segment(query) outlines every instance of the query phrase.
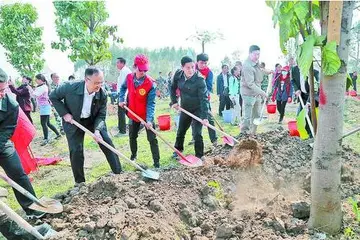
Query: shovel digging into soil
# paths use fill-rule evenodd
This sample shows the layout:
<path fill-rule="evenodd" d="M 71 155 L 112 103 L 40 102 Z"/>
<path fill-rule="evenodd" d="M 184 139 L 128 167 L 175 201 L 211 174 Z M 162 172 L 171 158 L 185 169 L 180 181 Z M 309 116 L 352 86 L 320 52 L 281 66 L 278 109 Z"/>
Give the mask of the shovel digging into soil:
<path fill-rule="evenodd" d="M 232 139 L 234 142 L 239 143 L 239 141 L 237 139 L 221 130 L 220 130 L 209 124 L 206 124 L 205 126 L 214 130 L 215 131 L 216 131 L 220 133 L 228 138 Z M 203 123 L 203 121 L 198 117 L 184 109 L 180 107 L 179 106 L 179 110 L 183 112 L 194 119 L 200 122 L 201 123 Z"/>
<path fill-rule="evenodd" d="M 234 146 L 234 141 L 233 139 L 226 136 L 223 136 L 222 139 L 224 144 L 226 144 L 232 147 Z M 209 111 L 209 113 L 213 118 L 215 122 L 222 132 L 223 131 L 224 131 L 222 127 L 215 117 L 211 111 Z"/>
<path fill-rule="evenodd" d="M 57 200 L 44 197 L 40 199 L 38 199 L 29 192 L 15 182 L 6 175 L 4 173 L 0 173 L 0 178 L 1 178 L 5 181 L 11 186 L 19 192 L 25 196 L 33 201 L 34 203 L 29 206 L 29 208 L 35 210 L 43 212 L 55 214 L 56 213 L 60 213 L 63 211 L 63 207 L 61 203 Z"/>
<path fill-rule="evenodd" d="M 160 176 L 161 175 L 157 172 L 149 169 L 145 169 L 138 164 L 131 160 L 120 152 L 110 145 L 103 140 L 102 139 L 98 142 L 100 143 L 110 150 L 116 154 L 120 157 L 124 159 L 129 163 L 142 172 L 142 176 L 146 178 L 157 180 L 159 180 Z M 73 124 L 86 133 L 95 138 L 95 135 L 89 130 L 74 120 L 72 120 L 72 124 Z"/>
<path fill-rule="evenodd" d="M 159 134 L 154 128 L 150 127 L 149 129 L 174 151 L 181 157 L 181 160 L 179 162 L 184 165 L 191 167 L 197 167 L 202 166 L 202 160 L 193 155 L 185 156 L 178 150 L 174 147 Z M 141 123 L 145 125 L 145 121 L 138 116 L 138 115 L 128 108 L 129 107 L 124 106 L 125 109 L 138 119 Z"/>

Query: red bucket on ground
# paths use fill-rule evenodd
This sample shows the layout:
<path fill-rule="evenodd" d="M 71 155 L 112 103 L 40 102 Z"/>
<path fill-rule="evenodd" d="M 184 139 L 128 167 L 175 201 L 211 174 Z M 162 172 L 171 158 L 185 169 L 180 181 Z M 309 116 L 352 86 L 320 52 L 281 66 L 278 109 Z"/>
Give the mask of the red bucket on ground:
<path fill-rule="evenodd" d="M 171 118 L 169 114 L 164 114 L 166 115 L 162 115 L 158 116 L 157 121 L 158 119 L 158 124 L 161 131 L 165 131 L 170 129 L 171 123 Z"/>
<path fill-rule="evenodd" d="M 357 96 L 357 92 L 355 90 L 351 90 L 350 92 L 349 90 L 349 95 L 354 97 Z"/>
<path fill-rule="evenodd" d="M 267 104 L 267 112 L 270 114 L 275 114 L 276 112 L 276 104 L 274 103 L 271 103 Z"/>
<path fill-rule="evenodd" d="M 300 137 L 300 135 L 297 129 L 297 121 L 289 121 L 288 123 L 288 127 L 290 135 L 291 136 L 296 136 Z"/>

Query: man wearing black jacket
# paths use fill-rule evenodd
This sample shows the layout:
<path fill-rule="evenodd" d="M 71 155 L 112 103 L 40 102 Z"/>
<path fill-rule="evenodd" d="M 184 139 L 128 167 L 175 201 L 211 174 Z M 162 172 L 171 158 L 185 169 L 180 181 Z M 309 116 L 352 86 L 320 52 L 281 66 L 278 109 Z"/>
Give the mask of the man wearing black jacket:
<path fill-rule="evenodd" d="M 25 173 L 22 166 L 18 155 L 14 147 L 13 143 L 10 139 L 14 133 L 17 123 L 18 116 L 19 110 L 19 104 L 5 92 L 8 86 L 6 73 L 0 68 L 0 165 L 3 169 L 8 177 L 35 196 L 35 193 L 27 175 Z M 23 195 L 16 190 L 14 190 L 15 196 L 17 200 L 25 212 L 28 218 L 38 218 L 42 217 L 46 213 L 35 211 L 28 208 L 33 202 L 28 198 Z"/>
<path fill-rule="evenodd" d="M 218 111 L 219 116 L 222 116 L 222 112 L 225 108 L 226 106 L 226 110 L 229 110 L 231 107 L 231 101 L 229 95 L 229 79 L 231 76 L 229 73 L 229 69 L 228 65 L 224 64 L 223 66 L 222 64 L 222 71 L 217 77 L 217 94 L 219 98 L 220 103 L 219 106 L 219 113 Z"/>
<path fill-rule="evenodd" d="M 50 98 L 56 110 L 63 119 L 63 126 L 67 139 L 69 147 L 71 165 L 76 184 L 85 182 L 84 169 L 84 155 L 83 150 L 84 136 L 84 132 L 71 123 L 73 119 L 94 133 L 96 137 L 95 141 L 103 140 L 112 146 L 114 146 L 107 132 L 105 121 L 106 115 L 107 96 L 105 92 L 101 87 L 104 81 L 104 76 L 102 71 L 95 67 L 90 67 L 85 70 L 85 81 L 67 82 L 61 85 L 50 94 Z M 113 173 L 118 174 L 121 172 L 121 166 L 117 155 L 101 144 L 99 146 L 105 155 Z"/>
<path fill-rule="evenodd" d="M 208 107 L 208 98 L 206 85 L 204 77 L 197 71 L 195 71 L 195 62 L 189 57 L 186 56 L 181 59 L 182 70 L 179 70 L 175 73 L 171 88 L 171 99 L 172 107 L 176 109 L 179 107 L 176 95 L 176 90 L 180 89 L 181 107 L 197 116 L 203 120 L 202 124 L 196 120 L 193 124 L 193 135 L 195 143 L 194 145 L 196 157 L 201 158 L 204 154 L 204 145 L 202 135 L 202 125 L 208 125 L 209 123 L 207 119 Z M 179 151 L 183 151 L 184 147 L 183 146 L 186 132 L 191 125 L 193 119 L 181 111 L 175 146 Z M 173 157 L 177 157 L 176 152 Z"/>

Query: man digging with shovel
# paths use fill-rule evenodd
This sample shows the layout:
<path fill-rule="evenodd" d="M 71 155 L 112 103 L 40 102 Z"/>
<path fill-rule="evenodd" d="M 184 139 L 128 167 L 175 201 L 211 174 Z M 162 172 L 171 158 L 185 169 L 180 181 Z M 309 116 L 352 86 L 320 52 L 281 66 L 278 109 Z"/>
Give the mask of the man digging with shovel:
<path fill-rule="evenodd" d="M 202 158 L 204 154 L 204 146 L 202 134 L 202 125 L 208 125 L 209 123 L 207 118 L 208 114 L 208 105 L 209 103 L 206 85 L 204 77 L 197 71 L 195 71 L 195 62 L 189 57 L 186 56 L 181 59 L 182 70 L 178 71 L 175 73 L 171 88 L 171 98 L 172 108 L 179 109 L 178 101 L 176 95 L 176 90 L 180 88 L 181 107 L 197 116 L 203 120 L 202 123 L 195 121 L 193 123 L 193 131 L 195 154 L 197 158 Z M 179 122 L 175 146 L 179 151 L 183 151 L 184 147 L 183 145 L 186 133 L 193 120 L 191 117 L 183 112 L 181 112 Z M 176 158 L 178 157 L 175 152 L 172 157 Z"/>

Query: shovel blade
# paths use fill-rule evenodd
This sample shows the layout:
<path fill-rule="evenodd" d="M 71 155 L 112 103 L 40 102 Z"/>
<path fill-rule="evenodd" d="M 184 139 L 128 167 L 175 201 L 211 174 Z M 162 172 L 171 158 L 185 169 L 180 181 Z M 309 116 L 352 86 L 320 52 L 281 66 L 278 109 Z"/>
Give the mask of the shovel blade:
<path fill-rule="evenodd" d="M 161 175 L 157 172 L 149 169 L 145 169 L 147 170 L 142 171 L 142 175 L 143 177 L 155 180 L 159 180 L 160 176 Z"/>
<path fill-rule="evenodd" d="M 60 201 L 54 199 L 43 197 L 39 199 L 40 203 L 44 206 L 41 206 L 35 203 L 32 203 L 29 207 L 30 209 L 39 211 L 53 214 L 60 213 L 63 211 L 63 206 L 60 202 Z"/>
<path fill-rule="evenodd" d="M 202 160 L 196 157 L 197 156 L 190 155 L 188 156 L 186 156 L 184 160 L 184 158 L 180 159 L 179 163 L 180 163 L 187 166 L 192 167 L 199 167 L 203 165 L 203 164 Z"/>
<path fill-rule="evenodd" d="M 224 143 L 232 147 L 234 146 L 234 140 L 232 138 L 225 136 L 223 137 L 222 138 Z"/>

